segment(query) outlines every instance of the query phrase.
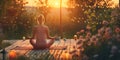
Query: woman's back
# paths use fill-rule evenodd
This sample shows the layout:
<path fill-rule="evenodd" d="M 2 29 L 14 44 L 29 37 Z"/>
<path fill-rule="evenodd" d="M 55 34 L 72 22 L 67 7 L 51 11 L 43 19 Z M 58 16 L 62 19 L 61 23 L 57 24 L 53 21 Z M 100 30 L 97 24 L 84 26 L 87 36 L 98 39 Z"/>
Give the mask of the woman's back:
<path fill-rule="evenodd" d="M 35 27 L 35 32 L 36 40 L 36 44 L 40 45 L 41 44 L 45 44 L 46 42 L 47 36 L 46 32 L 48 28 L 46 27 L 48 26 L 43 25 L 39 25 Z"/>
<path fill-rule="evenodd" d="M 49 35 L 49 31 L 48 27 L 44 24 L 45 20 L 43 15 L 41 15 L 39 16 L 37 22 L 38 20 L 38 25 L 36 25 L 33 29 L 33 35 L 31 39 L 30 38 L 30 42 L 34 48 L 35 49 L 43 49 L 48 48 L 52 45 L 54 41 L 54 37 L 52 37 Z M 46 38 L 51 39 L 49 43 L 47 43 L 46 39 L 48 39 Z M 33 40 L 34 38 L 35 40 L 36 41 Z"/>

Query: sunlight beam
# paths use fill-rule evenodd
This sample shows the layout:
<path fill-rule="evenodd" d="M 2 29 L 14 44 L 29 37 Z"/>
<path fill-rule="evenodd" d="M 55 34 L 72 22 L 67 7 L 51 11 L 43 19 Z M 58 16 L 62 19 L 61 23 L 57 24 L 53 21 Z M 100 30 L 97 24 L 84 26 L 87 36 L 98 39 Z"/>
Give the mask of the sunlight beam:
<path fill-rule="evenodd" d="M 48 6 L 56 8 L 60 8 L 60 2 L 61 0 L 48 0 Z M 61 3 L 62 7 L 67 8 L 69 6 L 67 4 L 69 0 L 62 0 L 62 3 L 61 1 L 62 5 Z"/>

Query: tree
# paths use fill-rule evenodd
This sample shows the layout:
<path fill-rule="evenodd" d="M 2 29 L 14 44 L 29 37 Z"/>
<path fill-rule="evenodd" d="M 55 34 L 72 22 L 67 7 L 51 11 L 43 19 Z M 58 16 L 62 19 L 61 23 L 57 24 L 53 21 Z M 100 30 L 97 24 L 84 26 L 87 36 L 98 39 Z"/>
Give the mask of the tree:
<path fill-rule="evenodd" d="M 92 31 L 95 31 L 96 29 L 96 27 L 98 27 L 97 30 L 100 26 L 102 21 L 105 20 L 109 21 L 110 23 L 111 19 L 111 13 L 113 9 L 114 8 L 111 8 L 113 2 L 110 1 L 112 0 L 75 0 L 76 3 L 76 5 L 75 9 L 72 9 L 72 10 L 74 13 L 70 15 L 73 15 L 71 19 L 74 19 L 76 23 L 77 22 L 79 21 L 79 25 L 82 23 L 86 24 L 84 26 L 88 25 L 88 24 L 92 26 Z M 73 1 L 74 1 L 74 0 L 70 0 Z"/>
<path fill-rule="evenodd" d="M 17 21 L 19 16 L 23 13 L 22 12 L 26 11 L 24 9 L 24 5 L 27 3 L 22 0 L 1 0 L 0 5 L 0 23 L 2 24 L 4 33 L 5 33 L 7 39 L 8 37 L 11 38 L 15 37 L 17 33 L 16 34 L 16 30 L 18 27 L 17 26 L 17 22 L 20 22 L 18 21 Z"/>

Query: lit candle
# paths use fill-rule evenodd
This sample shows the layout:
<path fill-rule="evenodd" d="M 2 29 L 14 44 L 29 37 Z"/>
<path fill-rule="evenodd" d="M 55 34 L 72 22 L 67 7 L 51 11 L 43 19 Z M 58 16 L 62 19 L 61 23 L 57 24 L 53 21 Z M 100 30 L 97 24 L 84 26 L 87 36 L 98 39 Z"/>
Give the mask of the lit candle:
<path fill-rule="evenodd" d="M 74 39 L 77 40 L 77 35 L 74 35 Z"/>
<path fill-rule="evenodd" d="M 17 56 L 16 51 L 15 50 L 11 50 L 9 53 L 9 60 L 16 60 Z"/>
<path fill-rule="evenodd" d="M 25 40 L 25 36 L 21 37 L 24 39 L 22 40 Z"/>

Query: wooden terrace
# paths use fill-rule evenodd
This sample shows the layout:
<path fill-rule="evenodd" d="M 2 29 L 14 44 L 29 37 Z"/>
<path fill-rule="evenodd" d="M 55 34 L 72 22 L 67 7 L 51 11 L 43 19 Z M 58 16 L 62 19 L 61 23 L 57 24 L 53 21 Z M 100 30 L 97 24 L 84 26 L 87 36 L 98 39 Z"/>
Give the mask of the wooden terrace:
<path fill-rule="evenodd" d="M 29 40 L 19 40 L 15 42 L 11 45 L 8 47 L 4 49 L 8 52 L 6 56 L 7 56 L 6 59 L 6 60 L 10 59 L 7 57 L 9 56 L 9 52 L 12 50 L 14 50 L 16 52 L 17 56 L 22 55 L 26 56 L 27 57 L 31 59 L 29 60 L 38 60 L 36 59 L 43 60 L 80 60 L 81 59 L 80 56 L 80 49 L 77 49 L 76 46 L 76 41 L 73 39 L 63 39 L 55 41 L 53 45 L 48 49 L 40 50 L 33 50 L 31 44 L 30 46 Z"/>

